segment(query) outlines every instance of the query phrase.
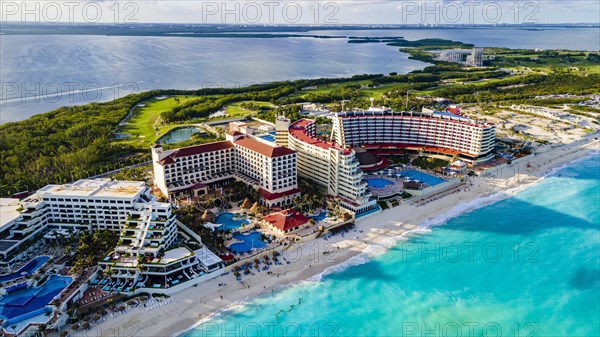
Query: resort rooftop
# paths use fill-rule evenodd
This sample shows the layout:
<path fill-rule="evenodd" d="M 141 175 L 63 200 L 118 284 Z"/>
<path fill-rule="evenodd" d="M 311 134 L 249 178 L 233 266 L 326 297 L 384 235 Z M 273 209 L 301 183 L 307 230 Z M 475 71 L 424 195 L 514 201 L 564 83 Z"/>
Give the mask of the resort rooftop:
<path fill-rule="evenodd" d="M 205 246 L 203 246 L 203 247 L 197 250 L 195 250 L 196 258 L 205 266 L 209 267 L 219 263 L 223 260 L 211 251 Z"/>
<path fill-rule="evenodd" d="M 306 127 L 315 121 L 308 119 L 300 119 L 292 124 L 289 128 L 289 134 L 293 137 L 305 143 L 313 145 L 324 149 L 328 149 L 332 148 L 342 150 L 344 154 L 348 154 L 352 152 L 352 150 L 343 148 L 336 144 L 337 143 L 323 141 L 318 139 L 311 136 L 306 133 Z"/>
<path fill-rule="evenodd" d="M 492 124 L 471 119 L 467 117 L 449 112 L 441 111 L 434 111 L 426 109 L 423 111 L 395 111 L 382 107 L 372 107 L 367 110 L 355 111 L 345 111 L 336 113 L 336 116 L 343 118 L 349 118 L 372 117 L 372 116 L 379 117 L 391 116 L 406 117 L 423 117 L 443 119 L 449 120 L 460 123 L 468 124 L 481 127 L 486 126 L 491 126 Z"/>
<path fill-rule="evenodd" d="M 245 148 L 263 155 L 267 157 L 272 158 L 289 155 L 296 153 L 293 150 L 283 147 L 272 145 L 259 141 L 247 136 L 242 136 L 234 141 L 234 144 L 238 145 Z"/>
<path fill-rule="evenodd" d="M 20 213 L 16 210 L 20 207 L 18 199 L 6 198 L 0 198 L 0 231 L 3 230 L 5 225 L 6 225 L 18 217 Z"/>
<path fill-rule="evenodd" d="M 75 197 L 89 197 L 128 198 L 134 197 L 144 191 L 146 187 L 144 182 L 134 181 L 112 181 L 109 179 L 82 179 L 70 184 L 58 185 L 48 185 L 38 190 L 31 200 L 36 199 L 41 196 L 43 198 L 56 196 Z"/>
<path fill-rule="evenodd" d="M 164 256 L 160 259 L 160 263 L 163 264 L 168 264 L 175 261 L 179 260 L 192 255 L 194 253 L 192 252 L 186 248 L 182 247 L 178 247 L 178 248 L 171 249 L 164 252 Z"/>

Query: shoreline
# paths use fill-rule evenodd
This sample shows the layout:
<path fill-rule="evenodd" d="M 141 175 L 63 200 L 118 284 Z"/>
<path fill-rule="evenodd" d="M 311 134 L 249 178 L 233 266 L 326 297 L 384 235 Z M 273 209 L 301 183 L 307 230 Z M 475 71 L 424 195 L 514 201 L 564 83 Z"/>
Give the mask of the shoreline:
<path fill-rule="evenodd" d="M 425 206 L 417 206 L 406 203 L 356 221 L 356 226 L 343 236 L 340 232 L 328 240 L 318 239 L 292 246 L 281 254 L 293 263 L 270 267 L 273 274 L 259 273 L 243 278 L 243 285 L 237 282 L 231 272 L 171 295 L 174 302 L 147 312 L 144 307 L 134 308 L 129 312 L 107 320 L 84 331 L 74 331 L 71 335 L 83 335 L 111 336 L 123 334 L 141 336 L 180 336 L 226 311 L 241 307 L 258 297 L 305 282 L 319 282 L 324 276 L 344 270 L 352 266 L 366 263 L 373 257 L 383 254 L 401 240 L 407 240 L 411 234 L 429 232 L 431 227 L 442 224 L 449 219 L 508 198 L 583 158 L 595 155 L 600 151 L 600 142 L 591 135 L 579 141 L 554 147 L 549 146 L 528 161 L 538 166 L 535 172 L 526 172 L 526 162 L 516 163 L 499 172 L 493 177 L 475 177 L 459 192 L 430 202 Z M 225 282 L 227 286 L 218 286 Z M 325 251 L 331 252 L 324 256 Z"/>

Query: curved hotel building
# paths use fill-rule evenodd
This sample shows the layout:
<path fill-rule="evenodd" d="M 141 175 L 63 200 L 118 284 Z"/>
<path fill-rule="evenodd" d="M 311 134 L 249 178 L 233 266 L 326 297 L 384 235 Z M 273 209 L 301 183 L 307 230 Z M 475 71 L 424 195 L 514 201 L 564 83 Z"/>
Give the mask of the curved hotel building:
<path fill-rule="evenodd" d="M 297 157 L 297 166 L 298 174 L 306 177 L 327 188 L 327 194 L 339 197 L 341 206 L 352 211 L 357 214 L 363 213 L 377 208 L 376 200 L 373 199 L 367 189 L 367 184 L 363 179 L 363 173 L 359 167 L 359 163 L 353 150 L 345 148 L 337 144 L 323 141 L 316 138 L 316 123 L 312 120 L 302 119 L 295 122 L 289 126 L 288 144 L 289 148 L 296 151 Z"/>
<path fill-rule="evenodd" d="M 492 152 L 495 141 L 495 126 L 469 119 L 463 116 L 446 112 L 436 112 L 425 109 L 421 112 L 397 112 L 381 107 L 372 107 L 366 111 L 337 113 L 333 118 L 332 143 L 317 139 L 316 126 L 314 120 L 304 119 L 298 120 L 287 127 L 282 118 L 277 126 L 278 132 L 286 126 L 288 130 L 288 147 L 297 152 L 297 166 L 298 174 L 311 179 L 326 188 L 328 194 L 340 197 L 342 206 L 358 214 L 378 208 L 368 189 L 357 156 L 358 148 L 361 156 L 368 152 L 372 155 L 384 155 L 399 154 L 406 150 L 411 150 L 457 157 L 470 164 L 494 158 Z M 363 166 L 364 170 L 377 168 L 380 163 Z"/>
<path fill-rule="evenodd" d="M 383 107 L 373 107 L 366 111 L 337 113 L 333 120 L 332 138 L 337 145 L 345 147 L 361 147 L 376 154 L 395 154 L 397 150 L 404 149 L 455 156 L 468 163 L 472 164 L 493 158 L 492 152 L 495 141 L 495 125 L 480 122 L 456 114 L 445 112 L 436 112 L 425 109 L 421 112 L 399 112 L 390 110 Z"/>

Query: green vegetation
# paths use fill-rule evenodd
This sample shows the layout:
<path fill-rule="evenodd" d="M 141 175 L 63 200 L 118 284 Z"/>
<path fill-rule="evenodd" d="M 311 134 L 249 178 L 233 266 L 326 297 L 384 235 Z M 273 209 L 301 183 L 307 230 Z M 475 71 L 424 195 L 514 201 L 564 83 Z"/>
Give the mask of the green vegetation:
<path fill-rule="evenodd" d="M 437 158 L 427 157 L 418 157 L 412 161 L 412 165 L 426 170 L 433 170 L 437 168 L 441 168 L 449 165 L 449 162 L 445 160 Z"/>
<path fill-rule="evenodd" d="M 567 68 L 573 71 L 583 73 L 600 73 L 600 54 L 596 52 L 581 52 L 548 50 L 539 51 L 523 50 L 514 50 L 502 48 L 490 48 L 485 51 L 492 58 L 486 62 L 489 66 L 521 69 L 528 68 L 532 71 L 541 72 L 549 72 L 556 68 Z"/>
<path fill-rule="evenodd" d="M 175 213 L 178 219 L 200 236 L 204 245 L 213 252 L 219 253 L 224 247 L 224 243 L 226 232 L 217 230 L 213 230 L 204 226 L 200 218 L 202 213 L 194 206 L 186 206 L 176 209 Z"/>
<path fill-rule="evenodd" d="M 226 119 L 231 118 L 238 118 L 242 117 L 255 116 L 258 112 L 270 110 L 273 106 L 270 102 L 250 101 L 245 101 L 243 102 L 236 102 L 226 106 L 225 108 L 225 112 L 227 116 L 222 118 Z"/>
<path fill-rule="evenodd" d="M 410 47 L 432 49 L 444 49 L 467 48 L 471 48 L 475 45 L 456 41 L 437 38 L 428 38 L 414 41 L 410 41 L 404 40 L 388 43 L 388 45 L 395 46 L 406 47 Z"/>
<path fill-rule="evenodd" d="M 143 166 L 141 167 L 124 169 L 110 176 L 110 178 L 117 180 L 140 181 L 147 181 L 148 177 L 148 171 L 152 169 L 150 166 Z"/>
<path fill-rule="evenodd" d="M 28 189 L 33 190 L 50 183 L 64 183 L 70 180 L 90 176 L 113 169 L 119 165 L 131 164 L 145 160 L 150 156 L 147 150 L 141 151 L 126 144 L 115 144 L 110 142 L 112 132 L 121 119 L 125 117 L 129 109 L 139 102 L 155 96 L 157 92 L 152 91 L 139 94 L 131 95 L 107 103 L 93 103 L 81 106 L 63 107 L 48 113 L 40 114 L 23 121 L 0 125 L 0 189 L 3 195 L 7 195 Z"/>
<path fill-rule="evenodd" d="M 454 41 L 433 39 L 410 41 L 397 38 L 370 38 L 366 39 L 352 39 L 352 43 L 387 43 L 398 46 L 412 58 L 429 62 L 434 65 L 401 76 L 396 73 L 353 76 L 349 78 L 329 78 L 268 83 L 239 88 L 214 88 L 195 90 L 156 90 L 128 96 L 109 102 L 62 108 L 18 122 L 0 125 L 0 191 L 5 196 L 20 191 L 37 189 L 49 183 L 64 183 L 148 160 L 150 156 L 148 147 L 174 128 L 206 121 L 212 113 L 224 109 L 228 116 L 221 118 L 253 116 L 268 121 L 274 121 L 276 115 L 282 113 L 293 121 L 302 118 L 299 102 L 323 102 L 331 111 L 340 111 L 342 99 L 346 109 L 369 107 L 371 97 L 376 105 L 384 105 L 396 110 L 419 109 L 423 106 L 444 109 L 435 99 L 441 97 L 466 105 L 475 105 L 492 115 L 496 106 L 512 104 L 530 104 L 550 106 L 577 103 L 580 98 L 534 98 L 538 96 L 568 93 L 583 96 L 600 92 L 600 52 L 586 52 L 514 50 L 499 48 L 485 49 L 486 57 L 491 56 L 486 68 L 466 68 L 461 65 L 433 60 L 435 50 L 446 48 L 466 48 L 471 46 Z M 219 140 L 218 136 L 198 136 L 185 142 L 169 145 L 164 147 L 180 147 Z M 598 116 L 597 110 L 573 105 L 571 111 L 582 115 Z M 122 172 L 122 177 L 142 178 L 138 172 Z M 114 133 L 129 134 L 129 138 L 115 139 Z M 133 114 L 123 124 L 119 125 L 131 109 Z M 403 163 L 405 158 L 393 162 Z M 143 101 L 144 106 L 136 106 Z"/>
<path fill-rule="evenodd" d="M 197 97 L 181 96 L 176 96 L 161 99 L 157 98 L 152 99 L 143 103 L 143 106 L 133 108 L 132 116 L 128 119 L 127 123 L 117 129 L 117 133 L 130 135 L 131 137 L 118 141 L 131 144 L 135 146 L 146 147 L 155 143 L 158 139 L 178 125 L 167 125 L 163 123 L 160 117 L 160 113 L 174 108 L 174 107 L 194 101 Z"/>
<path fill-rule="evenodd" d="M 117 232 L 106 230 L 99 230 L 92 232 L 83 232 L 79 238 L 78 244 L 73 265 L 73 270 L 75 271 L 96 265 L 98 261 L 115 248 L 119 239 L 119 235 Z"/>
<path fill-rule="evenodd" d="M 170 149 L 183 147 L 196 145 L 209 143 L 223 140 L 223 138 L 212 135 L 203 136 L 197 134 L 193 134 L 190 139 L 185 141 L 169 144 L 165 144 L 162 146 L 166 149 Z"/>

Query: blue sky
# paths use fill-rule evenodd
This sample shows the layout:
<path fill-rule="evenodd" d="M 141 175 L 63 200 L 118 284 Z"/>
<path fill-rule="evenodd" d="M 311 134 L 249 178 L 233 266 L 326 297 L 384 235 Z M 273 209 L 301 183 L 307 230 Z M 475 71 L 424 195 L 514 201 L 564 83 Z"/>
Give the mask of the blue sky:
<path fill-rule="evenodd" d="M 546 0 L 542 1 L 492 0 L 354 0 L 332 1 L 302 1 L 246 0 L 242 1 L 226 0 L 204 1 L 184 0 L 138 1 L 132 0 L 117 1 L 109 0 L 93 1 L 85 0 L 53 1 L 45 0 L 24 2 L 20 1 L 2 0 L 1 21 L 50 22 L 63 22 L 174 23 L 280 24 L 463 24 L 486 23 L 494 24 L 507 23 L 511 24 L 530 23 L 600 23 L 600 0 Z"/>

